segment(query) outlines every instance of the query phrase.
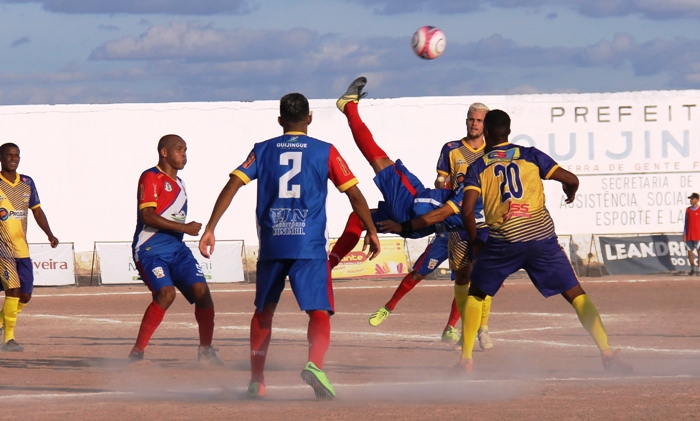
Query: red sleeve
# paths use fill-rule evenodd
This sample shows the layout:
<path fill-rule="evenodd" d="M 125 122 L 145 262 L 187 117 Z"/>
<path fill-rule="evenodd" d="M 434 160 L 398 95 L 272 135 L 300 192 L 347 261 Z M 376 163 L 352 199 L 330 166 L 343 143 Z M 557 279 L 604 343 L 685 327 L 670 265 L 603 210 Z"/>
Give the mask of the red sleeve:
<path fill-rule="evenodd" d="M 138 206 L 139 210 L 149 207 L 157 207 L 158 191 L 157 193 L 158 181 L 156 176 L 153 172 L 147 171 L 142 174 L 139 180 L 139 187 Z"/>
<path fill-rule="evenodd" d="M 344 159 L 340 155 L 336 148 L 331 144 L 329 158 L 329 177 L 339 191 L 343 192 L 358 183 L 358 181 L 347 165 Z"/>

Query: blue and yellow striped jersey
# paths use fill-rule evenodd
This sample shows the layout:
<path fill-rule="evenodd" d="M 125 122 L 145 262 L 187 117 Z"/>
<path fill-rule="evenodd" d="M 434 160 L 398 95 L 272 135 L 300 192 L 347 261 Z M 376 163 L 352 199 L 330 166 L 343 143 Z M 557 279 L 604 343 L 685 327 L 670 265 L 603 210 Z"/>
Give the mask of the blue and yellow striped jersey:
<path fill-rule="evenodd" d="M 464 139 L 457 141 L 447 142 L 441 150 L 436 169 L 438 174 L 442 175 L 449 178 L 447 187 L 453 189 L 461 187 L 468 168 L 471 164 L 483 156 L 485 144 L 476 149 L 472 148 Z"/>
<path fill-rule="evenodd" d="M 483 201 L 486 223 L 490 229 L 490 237 L 510 242 L 521 242 L 547 239 L 556 237 L 553 221 L 546 208 L 542 179 L 549 179 L 559 166 L 552 158 L 534 147 L 525 147 L 502 142 L 469 167 L 465 181 L 464 191 L 473 190 L 480 192 Z"/>
<path fill-rule="evenodd" d="M 13 182 L 0 175 L 0 257 L 7 258 L 30 258 L 26 236 L 28 211 L 39 208 L 41 206 L 36 187 L 31 177 L 18 173 L 16 178 Z"/>

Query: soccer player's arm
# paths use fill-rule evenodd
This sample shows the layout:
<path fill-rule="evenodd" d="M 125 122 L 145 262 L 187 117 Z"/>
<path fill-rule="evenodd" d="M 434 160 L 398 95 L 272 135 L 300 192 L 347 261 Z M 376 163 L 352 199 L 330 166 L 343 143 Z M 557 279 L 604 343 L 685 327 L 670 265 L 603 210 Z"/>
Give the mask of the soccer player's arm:
<path fill-rule="evenodd" d="M 465 176 L 463 192 L 464 195 L 462 204 L 461 215 L 462 221 L 469 241 L 474 247 L 478 241 L 476 227 L 476 213 L 475 209 L 479 198 L 481 195 L 481 190 L 480 173 L 475 165 L 470 165 Z"/>
<path fill-rule="evenodd" d="M 445 188 L 450 171 L 449 153 L 450 149 L 447 142 L 443 147 L 440 153 L 436 168 L 437 174 L 436 179 L 434 183 L 436 189 L 440 189 Z"/>
<path fill-rule="evenodd" d="M 197 235 L 201 227 L 201 223 L 193 222 L 185 224 L 166 219 L 156 213 L 157 205 L 157 189 L 158 183 L 155 173 L 149 171 L 143 173 L 139 181 L 139 199 L 138 203 L 142 221 L 146 225 L 159 230 L 166 230 L 185 233 L 192 235 Z"/>
<path fill-rule="evenodd" d="M 201 239 L 200 238 L 199 247 L 200 252 L 204 257 L 209 258 L 214 251 L 215 247 L 215 236 L 214 232 L 217 225 L 221 218 L 232 202 L 239 189 L 257 177 L 257 163 L 255 153 L 253 149 L 248 156 L 245 162 L 230 174 L 228 181 L 220 193 L 216 201 L 211 215 Z"/>
<path fill-rule="evenodd" d="M 368 257 L 371 261 L 380 253 L 381 249 L 376 228 L 372 220 L 370 211 L 368 205 L 364 196 L 357 186 L 358 181 L 345 162 L 335 147 L 332 144 L 329 155 L 329 177 L 339 191 L 346 194 L 355 213 L 360 219 L 365 227 L 367 232 L 362 250 L 365 251 L 369 247 Z"/>
<path fill-rule="evenodd" d="M 687 241 L 687 236 L 689 224 L 690 214 L 690 207 L 686 209 L 685 217 L 683 233 L 682 237 L 682 241 Z"/>
<path fill-rule="evenodd" d="M 461 201 L 452 196 L 447 202 L 438 208 L 410 220 L 399 223 L 391 220 L 379 221 L 378 225 L 385 234 L 389 232 L 399 234 L 405 237 L 410 236 L 413 231 L 417 230 L 442 222 L 447 218 L 460 212 L 460 205 Z"/>
<path fill-rule="evenodd" d="M 37 224 L 47 236 L 47 237 L 52 248 L 56 248 L 59 243 L 59 241 L 53 234 L 49 225 L 47 217 L 41 207 L 41 205 L 37 190 L 33 180 L 29 179 L 29 182 L 31 189 L 29 201 L 29 207 L 32 211 L 35 220 Z"/>
<path fill-rule="evenodd" d="M 570 172 L 562 168 L 550 157 L 546 154 L 536 149 L 536 154 L 535 159 L 540 171 L 540 175 L 542 179 L 559 181 L 562 185 L 563 190 L 567 198 L 566 201 L 567 204 L 573 203 L 577 191 L 579 186 L 579 181 L 577 176 Z"/>

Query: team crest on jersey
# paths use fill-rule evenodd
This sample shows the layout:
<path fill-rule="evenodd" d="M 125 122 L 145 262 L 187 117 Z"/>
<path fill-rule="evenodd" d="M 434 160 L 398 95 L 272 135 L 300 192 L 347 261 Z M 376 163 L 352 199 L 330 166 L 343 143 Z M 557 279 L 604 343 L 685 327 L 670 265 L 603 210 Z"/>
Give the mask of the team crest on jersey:
<path fill-rule="evenodd" d="M 164 271 L 162 267 L 156 267 L 152 269 L 152 271 L 156 277 L 157 278 L 163 278 L 165 275 Z"/>
<path fill-rule="evenodd" d="M 520 148 L 512 148 L 507 150 L 495 150 L 488 153 L 483 158 L 487 166 L 499 162 L 510 162 L 520 158 Z"/>
<path fill-rule="evenodd" d="M 167 181 L 164 183 L 164 187 L 165 191 L 170 192 L 174 189 L 173 188 L 171 184 Z"/>
<path fill-rule="evenodd" d="M 305 230 L 304 232 L 306 217 L 309 211 L 306 209 L 276 208 L 271 208 L 270 212 L 273 223 L 272 229 L 273 231 L 273 236 L 289 235 L 305 235 Z"/>
<path fill-rule="evenodd" d="M 432 270 L 435 269 L 438 263 L 438 260 L 434 259 L 430 259 L 428 266 L 428 269 Z"/>

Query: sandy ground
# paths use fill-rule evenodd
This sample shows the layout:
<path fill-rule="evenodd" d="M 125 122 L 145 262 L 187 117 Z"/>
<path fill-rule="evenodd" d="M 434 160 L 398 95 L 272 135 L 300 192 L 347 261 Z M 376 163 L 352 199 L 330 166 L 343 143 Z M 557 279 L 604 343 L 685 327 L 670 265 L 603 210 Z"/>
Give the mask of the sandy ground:
<path fill-rule="evenodd" d="M 212 285 L 217 310 L 215 340 L 224 368 L 200 367 L 196 361 L 197 333 L 192 308 L 179 296 L 145 353 L 150 363 L 131 367 L 125 361 L 150 298 L 144 287 L 37 288 L 32 303 L 21 313 L 16 336 L 27 349 L 22 353 L 3 353 L 0 362 L 0 411 L 2 419 L 284 419 L 451 419 L 529 419 L 533 420 L 586 419 L 700 419 L 700 277 L 623 277 L 585 278 L 581 281 L 601 312 L 612 343 L 635 368 L 634 375 L 623 377 L 605 373 L 596 348 L 563 297 L 542 298 L 527 279 L 515 276 L 495 298 L 489 326 L 496 346 L 491 351 L 475 353 L 475 370 L 470 378 L 453 378 L 449 368 L 459 360 L 459 354 L 440 340 L 453 294 L 450 281 L 424 281 L 408 294 L 382 326 L 373 329 L 367 322 L 368 316 L 389 298 L 399 281 L 360 280 L 335 283 L 337 314 L 332 318 L 333 334 L 325 368 L 339 395 L 334 402 L 315 402 L 312 390 L 298 377 L 307 357 L 306 327 L 308 317 L 299 310 L 289 290 L 284 293 L 275 319 L 266 375 L 269 394 L 262 400 L 247 400 L 244 393 L 249 379 L 248 334 L 254 291 L 253 285 Z"/>

